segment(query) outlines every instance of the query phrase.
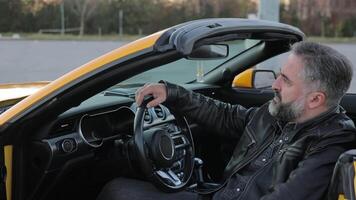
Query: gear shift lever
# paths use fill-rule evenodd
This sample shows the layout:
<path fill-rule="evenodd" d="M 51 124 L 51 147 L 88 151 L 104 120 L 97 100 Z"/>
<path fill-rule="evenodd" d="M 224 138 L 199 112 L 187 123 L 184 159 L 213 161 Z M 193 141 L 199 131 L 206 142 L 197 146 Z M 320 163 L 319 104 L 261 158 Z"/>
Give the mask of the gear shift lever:
<path fill-rule="evenodd" d="M 204 182 L 203 175 L 202 167 L 203 165 L 203 161 L 199 158 L 194 158 L 194 169 L 196 176 L 197 183 L 197 187 L 200 188 Z"/>

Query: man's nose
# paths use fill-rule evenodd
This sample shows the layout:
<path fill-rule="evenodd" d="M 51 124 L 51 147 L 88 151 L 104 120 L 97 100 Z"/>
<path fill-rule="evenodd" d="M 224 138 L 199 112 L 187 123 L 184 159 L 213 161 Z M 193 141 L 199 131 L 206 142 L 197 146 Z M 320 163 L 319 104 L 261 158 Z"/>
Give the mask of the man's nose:
<path fill-rule="evenodd" d="M 280 88 L 280 77 L 279 75 L 276 79 L 276 81 L 275 79 L 272 85 L 272 89 L 275 90 L 279 90 Z"/>

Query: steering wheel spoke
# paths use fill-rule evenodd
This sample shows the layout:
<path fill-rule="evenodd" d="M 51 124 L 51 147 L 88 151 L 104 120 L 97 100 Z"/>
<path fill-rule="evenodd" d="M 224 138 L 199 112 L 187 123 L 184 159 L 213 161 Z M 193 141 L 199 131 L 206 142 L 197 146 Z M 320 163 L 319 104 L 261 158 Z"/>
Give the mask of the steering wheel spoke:
<path fill-rule="evenodd" d="M 182 183 L 182 182 L 177 175 L 177 174 L 170 169 L 166 170 L 168 171 L 160 170 L 159 170 L 155 172 L 164 182 L 176 187 L 176 186 L 180 186 Z"/>
<path fill-rule="evenodd" d="M 175 157 L 173 159 L 174 162 L 179 161 L 185 158 L 186 154 L 186 151 L 185 150 L 181 150 L 183 151 L 176 152 Z"/>
<path fill-rule="evenodd" d="M 177 135 L 181 135 L 182 133 L 183 132 L 179 130 L 177 131 L 176 131 L 169 133 L 173 136 Z"/>
<path fill-rule="evenodd" d="M 177 135 L 172 136 L 173 142 L 174 140 L 175 148 L 175 149 L 179 151 L 181 149 L 189 148 L 191 145 L 189 141 L 186 137 L 185 135 L 181 134 Z"/>

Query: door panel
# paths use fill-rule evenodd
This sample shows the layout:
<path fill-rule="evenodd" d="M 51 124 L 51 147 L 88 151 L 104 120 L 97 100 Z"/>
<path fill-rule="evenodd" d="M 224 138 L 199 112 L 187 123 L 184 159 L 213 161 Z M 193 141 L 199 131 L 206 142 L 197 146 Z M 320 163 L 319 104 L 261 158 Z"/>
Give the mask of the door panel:
<path fill-rule="evenodd" d="M 253 89 L 237 88 L 233 88 L 231 89 L 221 90 L 219 95 L 221 100 L 228 102 L 232 104 L 239 104 L 247 108 L 252 107 L 257 107 L 262 105 L 272 99 L 274 95 L 272 90 L 270 89 Z"/>

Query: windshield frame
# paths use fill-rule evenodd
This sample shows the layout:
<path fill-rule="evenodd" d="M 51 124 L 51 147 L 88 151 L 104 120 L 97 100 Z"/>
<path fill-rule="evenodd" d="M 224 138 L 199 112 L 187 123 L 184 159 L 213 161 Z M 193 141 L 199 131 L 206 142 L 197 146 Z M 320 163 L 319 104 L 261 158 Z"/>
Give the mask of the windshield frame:
<path fill-rule="evenodd" d="M 115 87 L 121 87 L 125 85 L 139 84 L 141 83 L 143 84 L 149 82 L 157 82 L 161 80 L 166 80 L 173 83 L 180 84 L 187 84 L 197 82 L 204 82 L 204 77 L 209 74 L 224 67 L 228 63 L 251 49 L 261 44 L 264 40 L 256 39 L 237 39 L 235 40 L 231 40 L 218 43 L 219 44 L 228 44 L 230 52 L 229 51 L 229 56 L 223 59 L 188 59 L 185 57 L 178 57 L 177 59 L 170 62 L 162 62 L 162 64 L 144 71 L 124 80 L 124 81 L 117 83 Z"/>

